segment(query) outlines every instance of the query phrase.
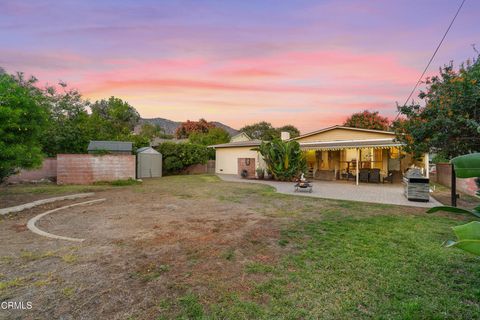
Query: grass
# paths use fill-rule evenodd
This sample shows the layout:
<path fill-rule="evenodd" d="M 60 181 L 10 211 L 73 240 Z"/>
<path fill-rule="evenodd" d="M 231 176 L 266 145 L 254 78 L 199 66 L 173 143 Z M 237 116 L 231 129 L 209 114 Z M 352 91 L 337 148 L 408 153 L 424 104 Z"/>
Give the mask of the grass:
<path fill-rule="evenodd" d="M 223 184 L 221 193 L 208 193 L 208 188 L 197 186 L 198 178 L 176 177 L 175 181 L 170 186 L 175 194 L 176 182 L 194 179 L 191 196 L 197 198 L 205 196 L 195 192 L 201 190 L 221 201 L 227 201 L 233 204 L 250 204 L 263 214 L 280 219 L 288 219 L 289 223 L 282 228 L 280 238 L 275 241 L 281 258 L 272 262 L 244 262 L 245 285 L 243 290 L 231 289 L 208 294 L 203 289 L 193 290 L 165 303 L 159 318 L 202 319 L 452 319 L 467 319 L 480 318 L 480 258 L 456 249 L 448 249 L 440 245 L 453 236 L 451 227 L 466 221 L 469 217 L 442 215 L 428 215 L 421 209 L 388 205 L 306 198 L 277 194 L 267 187 L 255 185 L 239 185 Z M 221 259 L 234 260 L 233 249 L 228 248 L 221 255 Z M 210 283 L 208 287 L 216 288 L 222 285 Z M 180 194 L 188 192 L 181 188 Z"/>

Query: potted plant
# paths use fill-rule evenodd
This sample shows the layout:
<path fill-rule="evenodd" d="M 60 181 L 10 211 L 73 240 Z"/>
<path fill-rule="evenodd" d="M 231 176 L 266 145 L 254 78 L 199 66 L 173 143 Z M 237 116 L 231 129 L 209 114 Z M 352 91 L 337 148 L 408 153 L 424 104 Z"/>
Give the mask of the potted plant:
<path fill-rule="evenodd" d="M 257 178 L 262 180 L 263 178 L 264 180 L 264 169 L 259 167 L 259 168 L 256 169 Z"/>
<path fill-rule="evenodd" d="M 265 178 L 269 180 L 273 179 L 273 176 L 271 170 L 267 168 L 266 171 L 266 176 Z"/>

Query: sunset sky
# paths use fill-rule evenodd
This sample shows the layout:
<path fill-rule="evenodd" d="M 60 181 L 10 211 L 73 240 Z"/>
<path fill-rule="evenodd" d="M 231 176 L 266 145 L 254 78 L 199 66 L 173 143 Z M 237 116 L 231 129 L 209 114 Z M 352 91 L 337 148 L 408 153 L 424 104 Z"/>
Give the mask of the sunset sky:
<path fill-rule="evenodd" d="M 178 121 L 203 119 L 220 121 L 235 128 L 265 119 L 276 126 L 291 123 L 305 132 L 340 123 L 351 113 L 365 109 L 378 110 L 384 115 L 395 116 L 395 101 L 403 103 L 426 64 L 461 1 L 451 0 L 381 1 L 226 1 L 141 1 L 20 1 L 0 0 L 0 66 L 10 72 L 21 71 L 37 77 L 41 83 L 54 84 L 61 80 L 78 89 L 91 101 L 113 95 L 126 100 L 136 108 L 143 117 L 160 117 Z M 436 73 L 439 66 L 453 60 L 457 63 L 476 56 L 472 44 L 480 48 L 480 1 L 467 1 L 430 68 L 429 75 Z"/>

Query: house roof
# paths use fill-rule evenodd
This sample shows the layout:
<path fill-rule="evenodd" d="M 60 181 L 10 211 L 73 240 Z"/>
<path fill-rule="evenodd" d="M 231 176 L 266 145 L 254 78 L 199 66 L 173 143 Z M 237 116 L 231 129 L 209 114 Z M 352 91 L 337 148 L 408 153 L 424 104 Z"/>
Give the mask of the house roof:
<path fill-rule="evenodd" d="M 404 145 L 393 138 L 390 139 L 379 139 L 357 140 L 345 140 L 322 142 L 306 142 L 300 143 L 300 148 L 304 150 L 339 150 L 344 149 L 367 148 L 387 148 Z"/>
<path fill-rule="evenodd" d="M 260 145 L 262 141 L 260 140 L 252 140 L 248 141 L 243 141 L 233 142 L 222 144 L 212 145 L 208 147 L 216 148 L 220 148 L 239 147 L 253 147 L 258 146 Z"/>
<path fill-rule="evenodd" d="M 251 140 L 253 139 L 244 132 L 241 132 L 236 135 L 232 136 L 230 140 L 234 140 L 238 138 L 245 137 L 246 140 Z"/>
<path fill-rule="evenodd" d="M 161 154 L 158 151 L 151 147 L 144 147 L 137 149 L 137 154 L 141 153 L 148 154 Z"/>
<path fill-rule="evenodd" d="M 333 130 L 336 129 L 342 129 L 356 131 L 368 132 L 377 133 L 389 134 L 393 136 L 395 135 L 395 133 L 388 131 L 379 130 L 367 129 L 350 127 L 344 126 L 337 125 L 325 128 L 305 134 L 299 136 L 292 139 L 293 140 L 295 140 L 314 135 L 320 133 Z"/>
<path fill-rule="evenodd" d="M 88 151 L 101 150 L 114 151 L 131 152 L 132 150 L 133 144 L 132 142 L 120 141 L 90 141 L 90 142 L 88 146 Z"/>

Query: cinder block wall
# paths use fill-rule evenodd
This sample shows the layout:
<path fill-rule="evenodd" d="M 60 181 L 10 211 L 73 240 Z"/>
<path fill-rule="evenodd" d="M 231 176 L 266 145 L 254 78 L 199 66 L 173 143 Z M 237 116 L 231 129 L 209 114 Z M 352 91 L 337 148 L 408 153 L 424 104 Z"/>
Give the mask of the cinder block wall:
<path fill-rule="evenodd" d="M 125 155 L 121 154 L 115 155 L 72 154 L 59 154 L 57 157 L 57 184 L 88 184 L 99 181 L 110 181 L 126 179 L 130 178 L 135 179 L 136 166 L 135 155 Z"/>
<path fill-rule="evenodd" d="M 451 164 L 447 163 L 437 163 L 436 166 L 436 174 L 433 179 L 433 181 L 451 188 Z M 475 181 L 475 178 L 468 178 L 464 179 L 456 178 L 456 182 L 457 190 L 466 194 L 475 195 L 477 188 Z"/>
<path fill-rule="evenodd" d="M 55 178 L 57 174 L 57 162 L 56 158 L 45 158 L 40 168 L 29 170 L 23 169 L 17 174 L 9 177 L 7 181 L 10 183 L 23 182 L 27 182 L 44 179 Z"/>

